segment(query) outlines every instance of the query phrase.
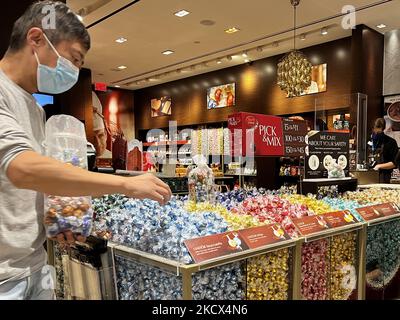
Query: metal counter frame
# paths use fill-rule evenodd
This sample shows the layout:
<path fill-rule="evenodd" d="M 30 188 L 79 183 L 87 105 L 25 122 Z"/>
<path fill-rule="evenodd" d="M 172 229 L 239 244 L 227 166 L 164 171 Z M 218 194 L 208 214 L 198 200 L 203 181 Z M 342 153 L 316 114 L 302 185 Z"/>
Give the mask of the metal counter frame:
<path fill-rule="evenodd" d="M 201 263 L 185 265 L 176 261 L 160 257 L 156 255 L 150 254 L 121 245 L 113 243 L 109 243 L 109 247 L 111 255 L 118 255 L 126 258 L 133 259 L 138 262 L 159 268 L 163 270 L 175 273 L 177 276 L 182 275 L 182 282 L 183 300 L 192 300 L 192 277 L 195 273 L 209 269 L 232 263 L 237 262 L 283 249 L 287 249 L 292 248 L 296 252 L 298 240 L 294 239 L 290 239 L 279 243 L 245 251 L 214 259 Z M 116 280 L 116 275 L 114 271 L 114 276 Z M 291 291 L 289 295 L 293 294 Z"/>
<path fill-rule="evenodd" d="M 291 280 L 289 293 L 289 297 L 294 300 L 301 300 L 301 283 L 302 279 L 301 270 L 301 255 L 302 247 L 305 243 L 329 238 L 346 233 L 353 232 L 357 232 L 356 241 L 356 245 L 357 299 L 361 300 L 365 300 L 366 290 L 366 253 L 367 235 L 368 227 L 377 225 L 400 219 L 400 214 L 379 218 L 372 221 L 362 222 L 317 233 L 312 235 L 284 241 L 274 244 L 233 254 L 199 263 L 185 265 L 176 261 L 140 251 L 126 246 L 110 242 L 107 244 L 107 252 L 101 255 L 102 268 L 107 269 L 111 269 L 112 273 L 105 273 L 101 280 L 106 299 L 118 299 L 118 294 L 115 261 L 115 255 L 134 260 L 134 261 L 158 268 L 165 271 L 182 277 L 183 300 L 190 300 L 193 298 L 192 291 L 192 277 L 195 273 L 224 265 L 249 259 L 283 249 L 291 249 L 292 258 L 289 265 L 290 274 L 289 279 Z M 53 242 L 48 240 L 48 248 L 49 263 L 54 266 L 54 257 Z"/>

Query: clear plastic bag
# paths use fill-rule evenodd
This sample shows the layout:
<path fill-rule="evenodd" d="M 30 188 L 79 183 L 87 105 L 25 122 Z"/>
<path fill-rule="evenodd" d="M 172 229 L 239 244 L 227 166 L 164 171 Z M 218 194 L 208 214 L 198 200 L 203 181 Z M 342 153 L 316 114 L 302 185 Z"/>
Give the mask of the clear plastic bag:
<path fill-rule="evenodd" d="M 87 169 L 87 144 L 84 125 L 80 121 L 73 117 L 65 115 L 60 115 L 51 117 L 46 124 L 46 138 L 45 143 L 46 151 L 46 155 L 64 163 L 85 169 Z M 93 212 L 91 206 L 91 197 L 84 196 L 80 197 L 62 197 L 50 195 L 45 195 L 45 199 L 44 203 L 45 207 L 44 222 L 46 229 L 46 233 L 48 237 L 54 237 L 58 234 L 68 231 L 86 237 L 90 235 L 92 226 Z"/>
<path fill-rule="evenodd" d="M 198 155 L 192 158 L 197 166 L 189 171 L 188 176 L 189 196 L 189 200 L 196 203 L 203 202 L 209 202 L 214 203 L 215 199 L 215 190 L 214 181 L 215 181 L 213 172 L 208 166 L 205 159 L 203 155 Z"/>
<path fill-rule="evenodd" d="M 344 168 L 336 162 L 336 159 L 333 159 L 328 167 L 328 178 L 344 178 L 345 176 Z"/>

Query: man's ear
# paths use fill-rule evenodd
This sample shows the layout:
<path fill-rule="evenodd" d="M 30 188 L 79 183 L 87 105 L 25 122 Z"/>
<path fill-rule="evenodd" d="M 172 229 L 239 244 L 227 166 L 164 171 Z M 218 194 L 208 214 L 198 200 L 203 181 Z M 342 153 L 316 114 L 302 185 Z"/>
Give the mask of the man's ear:
<path fill-rule="evenodd" d="M 43 31 L 39 28 L 36 27 L 32 28 L 28 31 L 26 41 L 27 39 L 27 44 L 31 47 L 33 47 L 38 48 L 46 45 L 46 41 L 43 35 Z"/>

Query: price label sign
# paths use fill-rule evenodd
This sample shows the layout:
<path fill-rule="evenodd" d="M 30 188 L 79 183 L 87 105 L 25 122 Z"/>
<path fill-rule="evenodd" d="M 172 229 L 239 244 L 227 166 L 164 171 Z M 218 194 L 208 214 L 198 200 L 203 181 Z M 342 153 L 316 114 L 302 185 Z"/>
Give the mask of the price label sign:
<path fill-rule="evenodd" d="M 371 221 L 379 218 L 391 216 L 400 213 L 400 209 L 399 208 L 396 204 L 392 203 L 384 203 L 386 204 L 375 205 L 356 209 L 357 211 L 362 217 L 365 221 Z"/>
<path fill-rule="evenodd" d="M 194 261 L 198 263 L 224 256 L 245 251 L 250 249 L 254 249 L 291 239 L 290 237 L 279 224 L 271 224 L 267 225 L 235 231 L 198 238 L 184 241 L 184 242 Z"/>

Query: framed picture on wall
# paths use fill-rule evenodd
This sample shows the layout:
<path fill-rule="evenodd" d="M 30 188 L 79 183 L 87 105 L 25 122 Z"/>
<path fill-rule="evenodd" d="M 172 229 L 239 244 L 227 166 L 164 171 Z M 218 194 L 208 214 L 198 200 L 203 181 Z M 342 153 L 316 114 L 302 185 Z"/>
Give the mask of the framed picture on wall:
<path fill-rule="evenodd" d="M 384 117 L 386 124 L 385 133 L 396 140 L 400 147 L 400 95 L 393 96 L 385 97 L 384 101 L 385 105 L 384 109 L 385 113 Z"/>
<path fill-rule="evenodd" d="M 311 86 L 307 89 L 306 89 L 302 95 L 307 95 L 319 93 L 327 91 L 327 63 L 318 65 L 312 67 L 312 79 Z"/>
<path fill-rule="evenodd" d="M 235 100 L 236 96 L 235 91 L 235 83 L 230 83 L 232 84 L 228 84 L 212 87 L 207 90 L 207 106 L 208 110 L 235 106 Z"/>
<path fill-rule="evenodd" d="M 151 102 L 151 116 L 153 117 L 168 116 L 172 114 L 172 98 L 169 96 L 165 96 L 158 99 L 152 99 Z"/>

